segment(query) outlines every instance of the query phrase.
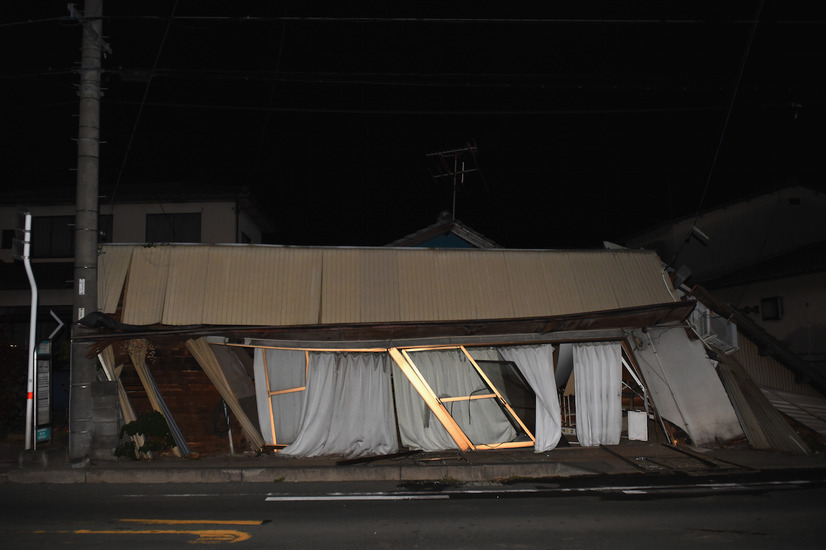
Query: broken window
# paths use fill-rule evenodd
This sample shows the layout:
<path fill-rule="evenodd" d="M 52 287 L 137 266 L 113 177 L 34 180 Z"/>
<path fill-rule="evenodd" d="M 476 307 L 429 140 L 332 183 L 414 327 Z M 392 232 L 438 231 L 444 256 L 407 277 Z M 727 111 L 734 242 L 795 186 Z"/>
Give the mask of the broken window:
<path fill-rule="evenodd" d="M 397 384 L 397 400 L 405 404 L 407 414 L 399 418 L 402 442 L 419 446 L 426 449 L 431 445 L 438 448 L 443 437 L 442 430 L 430 431 L 431 422 L 438 419 L 460 449 L 474 449 L 531 446 L 534 440 L 532 433 L 476 361 L 470 356 L 465 348 L 461 346 L 435 349 L 421 349 L 391 350 L 391 354 L 399 367 L 423 400 L 426 407 L 420 407 L 423 418 L 422 430 L 417 430 L 417 419 L 410 412 L 411 401 L 405 398 L 399 399 L 398 390 L 410 387 Z"/>
<path fill-rule="evenodd" d="M 497 360 L 475 360 L 487 377 L 497 388 L 516 414 L 525 424 L 531 433 L 536 433 L 536 395 L 513 361 Z"/>

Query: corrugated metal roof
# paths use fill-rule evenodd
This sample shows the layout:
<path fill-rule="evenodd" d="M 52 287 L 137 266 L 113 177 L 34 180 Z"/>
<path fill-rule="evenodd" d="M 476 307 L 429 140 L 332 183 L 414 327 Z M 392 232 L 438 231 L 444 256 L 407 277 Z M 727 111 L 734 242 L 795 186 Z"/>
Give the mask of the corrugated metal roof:
<path fill-rule="evenodd" d="M 729 397 L 744 431 L 752 447 L 758 449 L 772 449 L 797 454 L 807 454 L 811 451 L 806 444 L 765 396 L 735 358 L 729 356 L 721 358 L 717 371 Z"/>
<path fill-rule="evenodd" d="M 826 402 L 823 398 L 807 396 L 779 390 L 764 388 L 761 390 L 771 403 L 780 411 L 820 434 L 826 437 Z"/>
<path fill-rule="evenodd" d="M 108 275 L 128 264 L 128 276 L 123 299 L 122 321 L 127 324 L 293 326 L 369 323 L 428 322 L 491 319 L 514 319 L 583 313 L 661 304 L 675 301 L 664 279 L 659 258 L 653 252 L 624 250 L 552 251 L 495 249 L 311 248 L 243 245 L 174 245 L 150 247 L 104 244 L 99 269 Z M 114 275 L 101 291 L 100 301 L 106 313 L 114 313 L 120 290 Z"/>
<path fill-rule="evenodd" d="M 132 253 L 132 247 L 107 247 L 104 252 L 105 262 L 102 255 L 98 266 L 98 302 L 103 312 L 114 312 L 117 307 L 131 261 Z"/>
<path fill-rule="evenodd" d="M 128 273 L 124 293 L 122 322 L 129 324 L 150 324 L 161 323 L 167 288 L 170 258 L 173 247 L 144 247 L 134 247 Z M 105 266 L 107 255 L 105 254 L 99 257 L 99 266 Z"/>
<path fill-rule="evenodd" d="M 818 392 L 808 384 L 801 384 L 795 381 L 795 374 L 790 370 L 771 356 L 761 354 L 758 346 L 750 339 L 741 334 L 738 340 L 739 350 L 731 354 L 743 367 L 751 378 L 760 386 L 815 397 L 821 396 Z"/>

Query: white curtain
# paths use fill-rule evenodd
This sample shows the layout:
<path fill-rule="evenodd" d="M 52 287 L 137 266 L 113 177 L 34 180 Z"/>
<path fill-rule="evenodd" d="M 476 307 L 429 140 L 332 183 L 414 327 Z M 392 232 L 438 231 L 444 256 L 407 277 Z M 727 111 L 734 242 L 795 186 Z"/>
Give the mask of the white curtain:
<path fill-rule="evenodd" d="M 387 354 L 365 353 L 311 353 L 306 395 L 301 413 L 301 423 L 294 441 L 280 453 L 289 456 L 306 456 L 340 455 L 348 458 L 392 453 L 398 450 L 390 382 L 388 359 Z"/>
<path fill-rule="evenodd" d="M 577 438 L 581 446 L 615 445 L 619 443 L 622 426 L 621 393 L 621 378 L 622 372 L 620 344 L 603 343 L 599 344 L 575 344 L 573 348 L 574 362 L 574 376 L 576 391 L 576 416 Z"/>
<path fill-rule="evenodd" d="M 307 391 L 299 391 L 274 395 L 268 399 L 268 391 L 279 391 L 303 387 L 306 383 L 306 363 L 305 352 L 300 350 L 266 349 L 256 348 L 254 358 L 254 371 L 259 423 L 262 434 L 267 445 L 292 443 L 297 435 Z M 265 374 L 264 365 L 265 352 L 267 369 Z M 275 426 L 271 423 L 270 406 Z M 275 442 L 273 438 L 273 430 L 275 434 Z M 269 379 L 269 388 L 266 387 Z"/>
<path fill-rule="evenodd" d="M 463 352 L 457 349 L 410 352 L 410 357 L 428 384 L 439 398 L 461 397 L 487 395 L 492 393 Z M 409 383 L 396 382 L 397 408 L 402 443 L 407 447 L 431 451 L 457 448 L 456 444 Z M 517 433 L 494 397 L 470 400 L 444 401 L 444 406 L 473 444 L 496 444 L 515 440 Z M 396 380 L 405 376 L 397 371 Z"/>
<path fill-rule="evenodd" d="M 400 442 L 403 447 L 429 452 L 459 448 L 441 423 L 434 415 L 416 390 L 401 370 L 395 366 L 393 373 L 393 385 L 398 423 Z"/>
<path fill-rule="evenodd" d="M 541 452 L 550 450 L 556 447 L 561 437 L 561 421 L 559 403 L 553 367 L 553 345 L 546 344 L 506 347 L 497 348 L 505 360 L 514 362 L 533 390 L 536 395 L 536 415 L 535 452 Z"/>

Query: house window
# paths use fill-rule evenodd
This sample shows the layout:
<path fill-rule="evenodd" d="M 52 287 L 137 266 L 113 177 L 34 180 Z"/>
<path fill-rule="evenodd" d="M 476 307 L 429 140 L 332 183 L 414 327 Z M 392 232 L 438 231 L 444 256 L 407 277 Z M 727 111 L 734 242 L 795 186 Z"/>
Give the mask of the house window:
<path fill-rule="evenodd" d="M 176 213 L 174 214 L 148 214 L 146 218 L 146 242 L 155 243 L 184 242 L 201 242 L 201 213 Z"/>
<path fill-rule="evenodd" d="M 774 320 L 781 320 L 783 317 L 783 301 L 782 297 L 777 296 L 761 299 L 761 317 L 763 321 Z"/>
<path fill-rule="evenodd" d="M 2 244 L 0 245 L 0 249 L 7 250 L 12 249 L 13 245 L 13 240 L 15 236 L 15 231 L 12 229 L 3 229 L 2 232 Z"/>
<path fill-rule="evenodd" d="M 113 216 L 111 215 L 99 215 L 98 228 L 99 235 L 98 239 L 99 243 L 112 243 L 113 221 Z"/>
<path fill-rule="evenodd" d="M 36 258 L 71 258 L 74 254 L 74 216 L 36 216 L 32 218 L 31 233 L 31 257 Z"/>

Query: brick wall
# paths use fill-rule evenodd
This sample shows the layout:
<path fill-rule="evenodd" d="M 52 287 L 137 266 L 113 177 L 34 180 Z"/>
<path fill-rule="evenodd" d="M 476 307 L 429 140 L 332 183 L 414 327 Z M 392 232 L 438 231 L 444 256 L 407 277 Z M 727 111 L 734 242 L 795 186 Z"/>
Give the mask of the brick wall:
<path fill-rule="evenodd" d="M 153 348 L 154 352 L 148 355 L 146 363 L 158 386 L 159 390 L 191 451 L 202 456 L 212 456 L 230 454 L 229 440 L 215 434 L 216 408 L 221 399 L 220 394 L 181 341 L 154 341 Z M 135 369 L 125 350 L 125 344 L 116 344 L 117 364 L 125 365 L 120 377 L 137 415 L 153 410 Z M 236 454 L 251 451 L 250 447 L 243 435 L 238 421 L 232 416 L 231 425 L 234 447 Z M 221 415 L 219 425 L 224 429 L 225 421 Z"/>

